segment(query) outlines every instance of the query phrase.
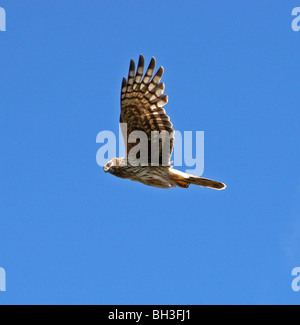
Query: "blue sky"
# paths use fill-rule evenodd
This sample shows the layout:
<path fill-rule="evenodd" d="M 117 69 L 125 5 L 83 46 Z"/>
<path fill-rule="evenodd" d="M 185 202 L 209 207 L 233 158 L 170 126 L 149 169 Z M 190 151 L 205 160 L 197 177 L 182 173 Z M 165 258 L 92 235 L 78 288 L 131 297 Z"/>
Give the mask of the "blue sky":
<path fill-rule="evenodd" d="M 300 34 L 291 29 L 292 9 L 300 5 L 300 1 L 150 1 L 32 1 L 1 0 L 0 6 L 6 9 L 7 32 L 0 32 L 1 83 L 0 92 L 1 160 L 0 203 L 0 266 L 6 269 L 7 292 L 0 292 L 0 304 L 300 304 L 300 292 L 292 292 L 292 268 L 300 266 L 299 151 L 299 68 Z M 130 58 L 137 60 L 139 54 L 143 54 L 147 63 L 153 55 L 165 69 L 164 80 L 170 101 L 165 107 L 176 130 L 205 131 L 205 168 L 203 176 L 226 182 L 226 191 L 218 191 L 192 186 L 188 189 L 176 188 L 168 190 L 153 188 L 106 174 L 96 163 L 96 134 L 104 129 L 118 132 L 119 96 L 122 77 L 127 74 Z"/>

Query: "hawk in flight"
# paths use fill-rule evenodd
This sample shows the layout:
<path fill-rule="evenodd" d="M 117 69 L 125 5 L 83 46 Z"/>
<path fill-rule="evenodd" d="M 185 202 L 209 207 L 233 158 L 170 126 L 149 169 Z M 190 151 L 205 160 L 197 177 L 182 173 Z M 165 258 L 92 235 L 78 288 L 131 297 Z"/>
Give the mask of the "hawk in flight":
<path fill-rule="evenodd" d="M 171 165 L 170 160 L 173 148 L 174 136 L 174 131 L 169 117 L 166 113 L 163 107 L 168 101 L 167 95 L 163 94 L 165 86 L 160 81 L 163 74 L 163 67 L 160 67 L 153 77 L 156 62 L 153 56 L 144 76 L 144 57 L 140 54 L 137 70 L 135 68 L 135 62 L 131 59 L 128 78 L 123 77 L 121 92 L 121 110 L 120 119 L 121 127 L 126 147 L 126 157 L 118 158 L 114 158 L 107 162 L 104 167 L 104 171 L 121 178 L 128 179 L 159 188 L 169 188 L 177 186 L 187 188 L 192 184 L 199 185 L 216 189 L 223 189 L 227 186 L 220 182 L 188 174 L 175 169 Z M 145 135 L 143 140 L 139 136 L 139 142 L 134 139 L 132 141 L 132 135 L 141 133 Z M 141 145 L 138 152 L 133 148 L 139 144 Z M 153 149 L 155 144 L 157 150 Z"/>

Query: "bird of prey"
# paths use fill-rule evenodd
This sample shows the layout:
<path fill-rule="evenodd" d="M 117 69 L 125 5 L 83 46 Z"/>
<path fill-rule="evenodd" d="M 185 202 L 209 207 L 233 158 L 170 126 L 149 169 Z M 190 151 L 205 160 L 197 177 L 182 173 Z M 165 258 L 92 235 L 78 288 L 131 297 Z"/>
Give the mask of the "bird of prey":
<path fill-rule="evenodd" d="M 104 167 L 104 171 L 121 178 L 136 181 L 151 186 L 161 188 L 170 188 L 178 186 L 184 188 L 188 188 L 190 184 L 193 184 L 220 190 L 226 187 L 223 183 L 185 173 L 173 168 L 170 160 L 173 148 L 174 136 L 174 132 L 172 124 L 163 107 L 168 101 L 167 95 L 163 94 L 165 88 L 164 83 L 160 83 L 163 73 L 163 67 L 160 67 L 153 77 L 156 61 L 153 56 L 144 76 L 144 57 L 140 54 L 137 70 L 135 68 L 135 62 L 131 59 L 129 70 L 128 79 L 123 77 L 121 89 L 121 107 L 120 122 L 126 148 L 126 157 L 118 158 L 114 158 L 107 162 Z M 135 133 L 136 130 L 145 134 L 146 142 L 140 139 L 140 142 L 130 140 L 130 135 Z M 133 148 L 139 144 L 141 150 L 137 152 Z M 126 128 L 122 127 L 126 124 Z"/>

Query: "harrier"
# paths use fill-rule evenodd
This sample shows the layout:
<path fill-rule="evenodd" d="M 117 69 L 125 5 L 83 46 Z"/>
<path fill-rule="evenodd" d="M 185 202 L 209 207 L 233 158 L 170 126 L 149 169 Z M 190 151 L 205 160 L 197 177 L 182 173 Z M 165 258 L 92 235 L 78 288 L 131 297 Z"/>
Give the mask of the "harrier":
<path fill-rule="evenodd" d="M 163 73 L 163 67 L 160 67 L 153 77 L 156 62 L 153 56 L 144 76 L 144 57 L 140 54 L 137 70 L 135 68 L 135 62 L 131 59 L 128 78 L 123 77 L 121 92 L 121 107 L 120 122 L 125 128 L 121 127 L 126 147 L 126 157 L 118 158 L 114 158 L 107 162 L 104 167 L 104 171 L 121 178 L 128 179 L 142 183 L 146 185 L 161 188 L 169 188 L 177 186 L 187 188 L 193 184 L 220 190 L 226 187 L 224 183 L 192 175 L 182 172 L 173 168 L 170 160 L 173 148 L 174 136 L 174 132 L 172 124 L 163 107 L 168 101 L 167 95 L 163 94 L 165 88 L 164 83 L 160 83 Z M 146 143 L 143 148 L 146 153 L 146 160 L 141 163 L 142 153 L 133 151 L 133 147 L 137 145 L 137 141 L 130 141 L 130 137 L 136 131 L 142 132 L 146 138 Z M 157 155 L 155 155 L 153 144 L 157 143 Z"/>

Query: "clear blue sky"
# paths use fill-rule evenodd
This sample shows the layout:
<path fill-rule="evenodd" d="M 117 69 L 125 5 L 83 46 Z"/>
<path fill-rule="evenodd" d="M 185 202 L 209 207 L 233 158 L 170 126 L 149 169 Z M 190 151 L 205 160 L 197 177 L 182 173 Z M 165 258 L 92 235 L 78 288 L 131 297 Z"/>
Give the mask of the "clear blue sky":
<path fill-rule="evenodd" d="M 291 29 L 292 9 L 300 5 L 300 1 L 137 1 L 55 0 L 51 1 L 1 0 L 0 7 L 6 8 L 7 32 L 0 32 L 0 137 L 1 141 L 0 222 L 0 266 L 5 268 L 7 276 L 7 292 L 0 292 L 0 304 L 300 304 L 300 292 L 292 292 L 292 268 L 300 265 L 299 151 L 300 61 L 300 33 Z M 153 55 L 165 69 L 164 81 L 169 99 L 166 109 L 176 130 L 205 131 L 205 168 L 203 176 L 223 181 L 229 186 L 224 192 L 192 186 L 188 189 L 177 188 L 169 190 L 153 188 L 106 174 L 96 163 L 96 134 L 103 130 L 118 131 L 120 85 L 122 77 L 127 74 L 130 59 L 143 53 L 147 64 Z"/>

